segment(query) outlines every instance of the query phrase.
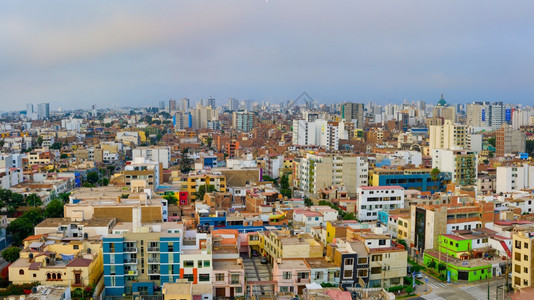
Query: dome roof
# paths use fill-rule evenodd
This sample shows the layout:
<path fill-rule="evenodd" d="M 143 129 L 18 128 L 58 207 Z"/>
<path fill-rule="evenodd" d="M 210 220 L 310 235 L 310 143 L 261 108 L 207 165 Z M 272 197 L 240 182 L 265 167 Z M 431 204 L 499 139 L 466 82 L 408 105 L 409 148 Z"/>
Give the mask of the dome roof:
<path fill-rule="evenodd" d="M 444 99 L 443 94 L 441 94 L 441 97 L 437 104 L 437 106 L 448 106 L 447 102 Z"/>

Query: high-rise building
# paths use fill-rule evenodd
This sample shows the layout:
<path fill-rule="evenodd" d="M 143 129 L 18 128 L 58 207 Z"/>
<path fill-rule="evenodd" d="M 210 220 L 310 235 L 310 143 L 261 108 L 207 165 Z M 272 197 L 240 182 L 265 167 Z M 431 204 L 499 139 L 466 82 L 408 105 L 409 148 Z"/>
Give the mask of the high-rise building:
<path fill-rule="evenodd" d="M 217 108 L 216 107 L 216 99 L 212 97 L 209 97 L 207 100 L 207 106 L 209 106 L 213 109 Z"/>
<path fill-rule="evenodd" d="M 49 103 L 40 103 L 42 104 L 38 104 L 37 110 L 39 119 L 48 119 L 50 116 L 50 110 Z"/>
<path fill-rule="evenodd" d="M 191 128 L 192 126 L 192 118 L 191 113 L 182 111 L 180 111 L 175 114 L 173 118 L 173 125 L 175 128 L 175 130 L 181 130 L 187 128 Z"/>
<path fill-rule="evenodd" d="M 235 111 L 239 110 L 239 106 L 240 106 L 238 99 L 233 98 L 229 98 L 228 101 L 228 110 Z"/>
<path fill-rule="evenodd" d="M 29 115 L 33 113 L 34 113 L 34 109 L 33 104 L 26 104 L 26 114 Z"/>
<path fill-rule="evenodd" d="M 461 185 L 472 185 L 476 184 L 478 169 L 478 159 L 477 152 L 469 150 L 458 150 L 436 149 L 431 150 L 432 160 L 432 168 L 436 168 L 443 172 L 451 172 L 451 182 Z"/>
<path fill-rule="evenodd" d="M 177 100 L 171 99 L 169 101 L 169 111 L 172 112 L 176 111 L 177 110 L 176 101 Z"/>
<path fill-rule="evenodd" d="M 515 289 L 531 288 L 534 284 L 534 278 L 533 274 L 534 270 L 534 242 L 533 244 L 534 236 L 532 233 L 534 230 L 534 226 L 530 225 L 525 225 L 518 227 L 516 227 L 512 236 L 512 266 L 511 270 L 512 280 L 512 287 Z"/>
<path fill-rule="evenodd" d="M 356 122 L 356 127 L 361 129 L 364 125 L 364 104 L 362 103 L 351 103 L 347 102 L 347 103 L 342 104 L 341 111 L 341 115 L 342 119 L 350 121 Z"/>
<path fill-rule="evenodd" d="M 218 120 L 218 110 L 214 109 L 200 105 L 191 111 L 192 123 L 192 128 L 195 129 L 203 129 L 208 128 L 208 122 L 211 121 Z"/>
<path fill-rule="evenodd" d="M 447 119 L 443 125 L 431 125 L 429 133 L 429 149 L 462 149 L 466 146 L 466 142 L 467 126 L 460 124 L 456 124 Z"/>
<path fill-rule="evenodd" d="M 502 102 L 476 102 L 467 105 L 467 124 L 474 128 L 476 131 L 481 130 L 496 130 L 500 128 L 503 123 L 506 123 L 506 108 Z"/>
<path fill-rule="evenodd" d="M 496 174 L 496 190 L 497 194 L 507 193 L 511 193 L 519 191 L 523 189 L 534 189 L 534 165 L 529 165 L 527 162 L 521 165 L 503 166 L 497 167 Z M 525 213 L 531 213 L 530 211 Z"/>
<path fill-rule="evenodd" d="M 244 111 L 241 111 L 237 112 L 233 112 L 232 116 L 232 120 L 233 128 L 240 131 L 244 132 L 248 132 L 252 130 L 254 126 L 254 122 L 255 114 L 250 112 Z"/>
<path fill-rule="evenodd" d="M 444 99 L 442 94 L 440 99 L 435 107 L 434 106 L 433 113 L 433 118 L 440 118 L 444 120 L 449 120 L 453 122 L 456 122 L 456 111 L 455 107 L 448 104 Z"/>
<path fill-rule="evenodd" d="M 525 152 L 526 148 L 526 135 L 524 132 L 517 130 L 513 130 L 512 126 L 506 125 L 508 124 L 503 124 L 501 128 L 496 131 L 496 156 L 503 156 L 509 153 L 514 153 Z"/>
<path fill-rule="evenodd" d="M 185 112 L 189 110 L 190 106 L 190 100 L 187 98 L 182 98 L 180 101 L 180 110 Z"/>
<path fill-rule="evenodd" d="M 308 195 L 312 196 L 316 195 L 322 189 L 334 186 L 344 186 L 351 197 L 356 196 L 357 188 L 368 185 L 368 164 L 365 157 L 349 155 L 344 155 L 324 154 L 318 155 L 308 153 L 306 157 L 301 159 L 298 170 L 299 170 L 298 181 L 301 190 Z"/>
<path fill-rule="evenodd" d="M 160 101 L 159 104 L 159 110 L 162 111 L 165 109 L 165 103 L 164 101 Z"/>

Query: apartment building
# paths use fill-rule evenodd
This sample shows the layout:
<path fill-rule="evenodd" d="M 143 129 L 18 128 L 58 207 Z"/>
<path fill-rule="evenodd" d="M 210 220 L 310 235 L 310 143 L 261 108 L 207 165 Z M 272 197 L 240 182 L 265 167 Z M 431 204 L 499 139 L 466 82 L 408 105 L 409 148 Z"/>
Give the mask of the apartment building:
<path fill-rule="evenodd" d="M 512 234 L 512 268 L 511 272 L 512 276 L 512 285 L 514 289 L 531 288 L 534 284 L 534 259 L 533 250 L 534 245 L 533 241 L 534 235 L 534 227 L 530 226 L 521 226 Z"/>
<path fill-rule="evenodd" d="M 271 262 L 278 258 L 298 258 L 319 257 L 323 257 L 323 245 L 315 240 L 311 234 L 300 233 L 302 234 L 296 234 L 288 230 L 270 230 L 268 231 L 259 231 L 258 233 L 260 244 L 260 254 L 267 257 Z"/>
<path fill-rule="evenodd" d="M 124 182 L 126 186 L 131 186 L 133 181 L 140 180 L 146 181 L 148 187 L 154 190 L 161 184 L 163 183 L 163 168 L 161 163 L 155 161 L 147 160 L 143 157 L 135 157 L 131 162 L 127 162 L 123 172 L 124 178 Z"/>
<path fill-rule="evenodd" d="M 519 130 L 514 130 L 511 126 L 507 124 L 503 124 L 496 132 L 496 149 L 495 156 L 500 157 L 506 155 L 504 154 L 526 152 L 526 134 Z"/>
<path fill-rule="evenodd" d="M 161 163 L 164 169 L 169 169 L 171 162 L 171 150 L 169 146 L 160 146 L 156 147 L 152 146 L 153 147 L 139 147 L 132 150 L 132 157 L 134 160 L 139 157 L 139 158 L 143 158 L 147 161 L 152 161 L 156 162 Z"/>
<path fill-rule="evenodd" d="M 300 188 L 305 194 L 316 197 L 321 189 L 332 186 L 344 186 L 350 196 L 355 196 L 358 187 L 367 186 L 368 182 L 368 163 L 364 157 L 347 155 L 325 154 L 312 154 L 308 153 L 305 158 L 301 159 L 299 167 L 299 184 Z"/>
<path fill-rule="evenodd" d="M 436 149 L 431 150 L 432 162 L 432 168 L 436 168 L 443 172 L 447 172 L 451 173 L 451 182 L 461 185 L 473 185 L 477 183 L 478 167 L 478 157 L 476 151 L 466 150 L 458 150 Z"/>
<path fill-rule="evenodd" d="M 433 169 L 429 168 L 409 168 L 387 169 L 380 169 L 376 168 L 370 172 L 369 179 L 369 186 L 386 186 L 397 185 L 402 187 L 407 190 L 409 189 L 422 191 L 425 192 L 429 192 L 432 194 L 444 190 L 446 186 L 451 180 L 451 175 L 447 172 L 440 172 L 437 177 L 434 178 L 431 173 Z"/>
<path fill-rule="evenodd" d="M 358 196 L 357 215 L 357 219 L 361 221 L 366 221 L 377 220 L 379 211 L 404 208 L 404 188 L 400 186 L 371 186 L 367 187 L 358 187 L 357 192 Z"/>
<path fill-rule="evenodd" d="M 457 150 L 464 149 L 467 145 L 467 131 L 468 127 L 467 125 L 459 124 L 453 122 L 449 120 L 445 120 L 444 125 L 431 125 L 429 132 L 429 149 L 453 149 Z"/>
<path fill-rule="evenodd" d="M 181 268 L 181 252 L 183 232 L 183 225 L 178 223 L 154 223 L 144 225 L 141 221 L 141 209 L 133 209 L 134 222 L 124 222 L 117 225 L 113 228 L 112 234 L 103 237 L 104 277 L 106 295 L 115 296 L 130 295 L 134 293 L 153 295 L 155 287 L 160 288 L 162 284 L 184 278 Z"/>

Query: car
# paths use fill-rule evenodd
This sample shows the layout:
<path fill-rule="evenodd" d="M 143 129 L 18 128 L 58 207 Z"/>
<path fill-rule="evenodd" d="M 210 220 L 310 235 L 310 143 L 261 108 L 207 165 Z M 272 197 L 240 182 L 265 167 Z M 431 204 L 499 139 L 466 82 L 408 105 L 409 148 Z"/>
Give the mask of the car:
<path fill-rule="evenodd" d="M 416 278 L 418 279 L 422 279 L 423 278 L 423 274 L 421 272 L 417 272 L 416 274 Z"/>
<path fill-rule="evenodd" d="M 268 262 L 268 261 L 266 257 L 262 257 L 261 260 L 261 264 L 267 264 Z"/>
<path fill-rule="evenodd" d="M 260 255 L 260 253 L 258 251 L 254 250 L 252 252 L 252 256 L 255 257 L 261 256 Z"/>

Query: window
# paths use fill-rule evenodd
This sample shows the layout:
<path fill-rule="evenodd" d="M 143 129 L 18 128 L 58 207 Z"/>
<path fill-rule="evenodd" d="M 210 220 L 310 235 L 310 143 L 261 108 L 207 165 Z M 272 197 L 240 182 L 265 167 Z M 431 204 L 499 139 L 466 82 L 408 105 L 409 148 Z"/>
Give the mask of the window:
<path fill-rule="evenodd" d="M 358 272 L 358 277 L 366 277 L 368 276 L 368 272 L 367 269 L 359 269 Z"/>
<path fill-rule="evenodd" d="M 203 267 L 210 267 L 211 262 L 208 260 L 204 260 Z"/>
<path fill-rule="evenodd" d="M 198 268 L 202 268 L 203 262 L 202 260 L 198 260 L 197 263 Z"/>
<path fill-rule="evenodd" d="M 528 261 L 528 256 L 526 255 L 524 255 L 524 260 L 527 261 Z"/>
<path fill-rule="evenodd" d="M 372 261 L 374 262 L 378 261 L 382 261 L 382 254 L 378 254 L 380 255 L 373 255 L 372 257 Z"/>
<path fill-rule="evenodd" d="M 354 264 L 354 260 L 351 258 L 347 258 L 346 257 L 345 262 L 344 264 L 348 266 L 350 266 Z"/>
<path fill-rule="evenodd" d="M 109 248 L 110 248 L 109 251 L 110 253 L 114 253 L 115 251 L 114 243 L 110 243 Z"/>
<path fill-rule="evenodd" d="M 529 246 L 527 242 L 524 243 L 524 248 L 527 249 L 528 249 L 528 245 Z"/>
<path fill-rule="evenodd" d="M 351 270 L 344 270 L 344 273 L 343 278 L 352 278 L 353 271 Z"/>
<path fill-rule="evenodd" d="M 234 290 L 236 294 L 239 294 L 243 293 L 242 287 L 240 286 L 237 287 L 236 286 Z"/>
<path fill-rule="evenodd" d="M 386 240 L 379 240 L 379 245 L 386 245 Z"/>
<path fill-rule="evenodd" d="M 174 252 L 173 245 L 173 243 L 171 242 L 169 243 L 168 244 L 168 252 Z"/>
<path fill-rule="evenodd" d="M 224 281 L 225 279 L 225 274 L 223 273 L 217 273 L 215 276 L 215 280 L 218 281 Z"/>
<path fill-rule="evenodd" d="M 315 275 L 315 279 L 318 280 L 322 278 L 323 278 L 323 272 L 316 272 Z"/>
<path fill-rule="evenodd" d="M 73 249 L 76 250 L 80 249 L 79 248 L 79 245 L 73 245 Z"/>
<path fill-rule="evenodd" d="M 291 279 L 291 272 L 283 272 L 283 279 Z"/>
<path fill-rule="evenodd" d="M 368 262 L 368 258 L 366 257 L 361 257 L 359 258 L 358 259 L 358 264 L 367 264 Z"/>
<path fill-rule="evenodd" d="M 240 282 L 240 274 L 231 274 L 231 282 L 229 283 L 234 284 L 239 284 Z"/>
<path fill-rule="evenodd" d="M 24 270 L 22 269 L 19 270 L 19 275 L 24 275 Z"/>
<path fill-rule="evenodd" d="M 372 268 L 371 269 L 371 274 L 381 274 L 382 270 L 382 268 L 380 267 L 374 267 Z"/>
<path fill-rule="evenodd" d="M 186 260 L 185 262 L 184 260 L 184 267 L 194 267 L 194 261 L 190 260 Z"/>
<path fill-rule="evenodd" d="M 192 274 L 185 274 L 184 273 L 183 278 L 188 280 L 188 282 L 193 282 L 194 280 L 194 275 Z"/>
<path fill-rule="evenodd" d="M 199 274 L 199 281 L 209 281 L 210 279 L 210 274 Z"/>

